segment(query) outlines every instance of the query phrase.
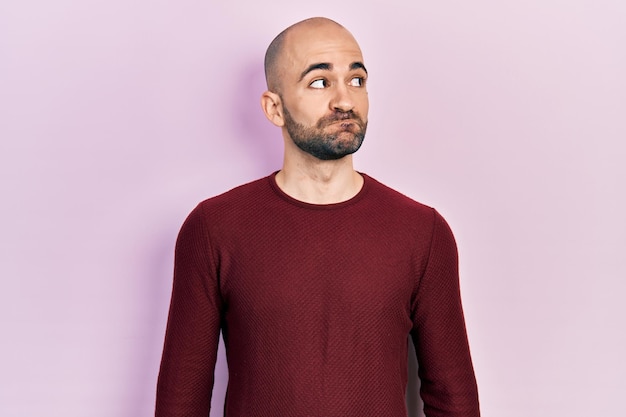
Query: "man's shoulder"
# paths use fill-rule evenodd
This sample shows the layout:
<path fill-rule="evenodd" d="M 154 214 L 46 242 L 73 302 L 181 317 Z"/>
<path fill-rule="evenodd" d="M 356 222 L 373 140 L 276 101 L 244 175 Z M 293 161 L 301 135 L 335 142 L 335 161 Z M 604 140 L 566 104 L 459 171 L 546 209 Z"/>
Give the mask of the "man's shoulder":
<path fill-rule="evenodd" d="M 370 189 L 374 191 L 370 193 L 370 200 L 372 205 L 371 210 L 381 216 L 392 220 L 402 225 L 408 230 L 418 231 L 429 230 L 435 233 L 443 233 L 452 236 L 452 232 L 446 220 L 437 209 L 423 203 L 419 202 L 396 190 L 370 177 L 369 176 Z"/>
<path fill-rule="evenodd" d="M 249 198 L 253 198 L 257 199 L 263 196 L 266 192 L 271 191 L 271 186 L 270 188 L 268 177 L 263 177 L 235 187 L 227 191 L 212 197 L 210 197 L 201 202 L 200 204 L 209 206 L 214 205 L 226 204 L 242 200 L 246 202 Z"/>
<path fill-rule="evenodd" d="M 268 177 L 264 177 L 235 187 L 225 192 L 208 198 L 200 202 L 191 213 L 201 214 L 209 217 L 221 216 L 229 217 L 238 215 L 242 210 L 247 211 L 254 210 L 265 202 L 272 193 L 272 189 Z"/>
<path fill-rule="evenodd" d="M 253 223 L 269 211 L 264 208 L 271 199 L 272 189 L 268 176 L 238 186 L 220 194 L 206 199 L 197 204 L 189 214 L 184 223 L 183 228 L 191 230 L 203 230 L 216 236 L 237 234 Z"/>
<path fill-rule="evenodd" d="M 424 213 L 431 213 L 434 209 L 430 206 L 418 201 L 383 183 L 366 174 L 361 174 L 365 177 L 374 199 L 379 201 L 382 204 L 391 205 L 400 209 L 404 209 L 414 211 L 418 211 Z"/>

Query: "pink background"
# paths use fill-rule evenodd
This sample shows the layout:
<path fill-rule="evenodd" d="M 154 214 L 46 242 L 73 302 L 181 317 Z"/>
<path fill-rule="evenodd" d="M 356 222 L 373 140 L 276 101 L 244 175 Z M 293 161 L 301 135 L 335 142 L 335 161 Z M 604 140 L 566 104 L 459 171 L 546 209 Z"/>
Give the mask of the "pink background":
<path fill-rule="evenodd" d="M 25 0 L 0 4 L 0 268 L 0 416 L 131 417 L 151 415 L 170 292 L 174 239 L 184 218 L 198 201 L 278 169 L 282 150 L 280 133 L 263 118 L 257 101 L 263 89 L 262 56 L 272 37 L 289 24 L 308 16 L 325 15 L 345 24 L 360 41 L 370 74 L 370 126 L 364 146 L 355 159 L 357 168 L 420 201 L 440 209 L 456 233 L 461 255 L 462 289 L 484 417 L 623 416 L 626 369 L 626 219 L 626 4 L 621 0 L 432 1 L 340 2 L 251 1 Z M 220 415 L 227 368 L 219 359 L 213 417 Z"/>

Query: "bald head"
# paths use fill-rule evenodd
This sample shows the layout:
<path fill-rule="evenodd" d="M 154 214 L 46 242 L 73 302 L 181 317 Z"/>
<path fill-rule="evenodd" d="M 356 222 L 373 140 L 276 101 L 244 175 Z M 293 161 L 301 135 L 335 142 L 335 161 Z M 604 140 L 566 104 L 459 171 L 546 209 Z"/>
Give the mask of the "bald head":
<path fill-rule="evenodd" d="M 340 24 L 330 19 L 321 17 L 315 17 L 301 21 L 290 26 L 277 35 L 270 44 L 266 52 L 264 63 L 266 81 L 268 90 L 273 92 L 280 93 L 281 89 L 280 81 L 283 74 L 282 73 L 287 46 L 292 42 L 296 42 L 303 37 L 313 36 L 316 31 L 326 29 L 339 29 L 349 34 L 349 32 Z"/>

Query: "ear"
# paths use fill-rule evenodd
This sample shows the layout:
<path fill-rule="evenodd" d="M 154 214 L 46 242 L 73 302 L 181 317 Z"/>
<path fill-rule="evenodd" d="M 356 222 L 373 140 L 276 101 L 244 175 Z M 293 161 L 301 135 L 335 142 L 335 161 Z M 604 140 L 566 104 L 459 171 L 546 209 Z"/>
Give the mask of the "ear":
<path fill-rule="evenodd" d="M 278 127 L 284 126 L 284 119 L 282 109 L 282 102 L 279 95 L 269 91 L 267 91 L 262 94 L 261 99 L 261 106 L 264 113 L 268 120 L 272 123 Z"/>

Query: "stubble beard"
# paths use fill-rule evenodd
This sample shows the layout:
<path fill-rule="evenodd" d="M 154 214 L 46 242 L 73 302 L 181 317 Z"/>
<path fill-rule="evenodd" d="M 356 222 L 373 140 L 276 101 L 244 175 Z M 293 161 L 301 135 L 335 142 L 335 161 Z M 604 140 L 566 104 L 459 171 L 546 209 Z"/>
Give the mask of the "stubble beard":
<path fill-rule="evenodd" d="M 364 139 L 367 127 L 367 122 L 363 120 L 358 114 L 352 111 L 345 112 L 337 111 L 318 120 L 315 126 L 307 127 L 295 121 L 291 116 L 287 108 L 283 106 L 285 126 L 293 142 L 303 151 L 321 160 L 337 160 L 354 153 L 361 147 Z M 325 128 L 335 123 L 340 123 L 345 122 L 336 133 L 329 133 L 325 131 Z"/>

